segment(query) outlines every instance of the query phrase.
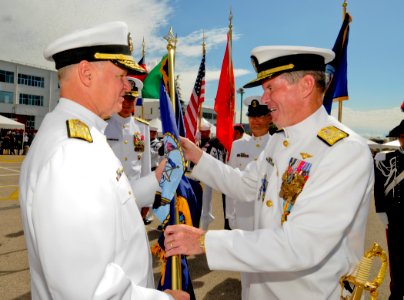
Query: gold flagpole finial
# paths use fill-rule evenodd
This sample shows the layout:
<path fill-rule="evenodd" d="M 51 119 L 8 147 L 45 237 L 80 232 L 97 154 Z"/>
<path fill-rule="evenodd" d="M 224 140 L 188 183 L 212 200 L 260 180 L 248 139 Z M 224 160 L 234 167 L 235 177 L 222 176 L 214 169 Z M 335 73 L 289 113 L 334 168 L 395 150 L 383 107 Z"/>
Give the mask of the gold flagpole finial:
<path fill-rule="evenodd" d="M 170 29 L 168 33 L 164 38 L 168 43 L 167 42 L 168 60 L 168 65 L 169 87 L 170 91 L 167 91 L 170 96 L 170 97 L 173 107 L 174 112 L 176 111 L 175 102 L 176 104 L 175 97 L 175 77 L 174 66 L 175 66 L 174 62 L 176 45 L 177 39 L 174 35 L 172 27 L 170 27 Z"/>
<path fill-rule="evenodd" d="M 229 21 L 229 26 L 230 38 L 232 35 L 232 26 L 233 28 L 232 21 L 233 18 L 231 6 L 230 8 Z"/>
<path fill-rule="evenodd" d="M 202 43 L 202 54 L 205 55 L 206 53 L 206 37 L 204 32 L 203 30 Z"/>
<path fill-rule="evenodd" d="M 175 45 L 176 43 L 176 37 L 174 36 L 172 27 L 170 27 L 170 29 L 167 35 L 165 36 L 164 37 L 165 41 L 166 39 L 168 43 L 170 45 Z"/>
<path fill-rule="evenodd" d="M 344 3 L 342 4 L 343 10 L 343 19 L 347 11 L 347 5 L 348 5 L 346 0 L 344 0 Z"/>
<path fill-rule="evenodd" d="M 146 56 L 145 55 L 145 40 L 143 36 L 142 47 L 142 57 Z"/>

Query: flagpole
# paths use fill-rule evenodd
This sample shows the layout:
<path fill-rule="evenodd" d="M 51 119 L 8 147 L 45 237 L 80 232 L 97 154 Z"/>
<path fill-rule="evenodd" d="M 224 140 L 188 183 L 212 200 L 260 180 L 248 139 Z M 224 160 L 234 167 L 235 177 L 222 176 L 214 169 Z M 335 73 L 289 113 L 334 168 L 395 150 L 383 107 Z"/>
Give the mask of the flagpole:
<path fill-rule="evenodd" d="M 199 111 L 198 126 L 199 131 L 200 131 L 202 118 L 203 118 L 203 109 L 202 102 L 199 107 Z M 206 40 L 204 32 L 203 31 L 202 44 L 202 55 L 203 57 L 206 53 L 206 44 L 205 40 Z"/>
<path fill-rule="evenodd" d="M 142 56 L 144 59 L 145 55 L 145 41 L 143 36 L 142 47 Z M 141 113 L 141 118 L 144 119 L 144 100 L 142 100 Z"/>
<path fill-rule="evenodd" d="M 233 69 L 232 63 L 233 65 L 232 54 L 232 17 L 233 19 L 232 10 L 230 6 L 229 24 L 229 38 L 230 50 L 229 48 L 230 53 L 229 57 L 231 58 L 229 61 L 231 65 L 229 68 L 229 75 L 228 73 L 229 78 L 231 77 L 231 73 Z M 234 120 L 235 115 L 234 112 L 234 107 L 233 107 L 230 105 L 229 107 L 230 113 L 233 112 L 233 116 L 232 119 Z M 230 90 L 233 90 L 234 88 L 233 86 L 229 86 Z M 234 84 L 234 82 L 231 82 L 231 84 Z"/>
<path fill-rule="evenodd" d="M 175 91 L 175 79 L 174 64 L 176 44 L 177 40 L 173 33 L 172 27 L 170 27 L 170 30 L 166 37 L 163 37 L 167 40 L 168 64 L 169 90 L 170 97 L 174 113 L 174 115 L 176 110 Z M 175 290 L 182 290 L 182 279 L 181 262 L 180 255 L 172 256 L 171 267 L 172 289 Z M 179 213 L 178 208 L 176 204 L 176 194 L 173 199 L 174 203 L 174 209 L 175 211 L 173 223 L 175 224 L 179 224 Z"/>
<path fill-rule="evenodd" d="M 342 122 L 342 100 L 338 100 L 338 121 L 341 122 Z M 344 21 L 346 13 L 347 13 L 347 4 L 346 0 L 344 0 L 343 5 L 342 3 L 343 11 L 343 17 L 342 15 L 343 21 Z"/>

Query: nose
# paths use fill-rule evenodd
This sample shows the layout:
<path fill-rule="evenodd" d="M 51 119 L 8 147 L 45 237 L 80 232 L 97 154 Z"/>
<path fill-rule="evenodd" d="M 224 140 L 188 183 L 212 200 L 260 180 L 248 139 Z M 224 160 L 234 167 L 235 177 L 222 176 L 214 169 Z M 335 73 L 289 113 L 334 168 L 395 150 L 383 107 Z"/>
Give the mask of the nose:
<path fill-rule="evenodd" d="M 126 76 L 121 77 L 123 78 L 124 90 L 127 92 L 131 91 L 131 85 L 129 81 Z"/>
<path fill-rule="evenodd" d="M 268 90 L 264 90 L 263 94 L 261 98 L 261 102 L 265 104 L 268 104 L 270 101 L 270 92 Z"/>

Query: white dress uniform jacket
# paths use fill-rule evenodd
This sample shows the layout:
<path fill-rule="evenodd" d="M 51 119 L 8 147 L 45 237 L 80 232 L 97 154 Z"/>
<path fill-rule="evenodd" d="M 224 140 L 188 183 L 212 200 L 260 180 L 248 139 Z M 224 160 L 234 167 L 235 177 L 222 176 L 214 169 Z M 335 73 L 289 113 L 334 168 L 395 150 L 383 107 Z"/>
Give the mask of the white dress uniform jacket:
<path fill-rule="evenodd" d="M 103 132 L 107 124 L 100 118 L 82 106 L 63 97 L 54 110 L 46 116 L 28 154 L 23 163 L 20 179 L 20 196 L 21 210 L 29 258 L 33 299 L 172 299 L 167 295 L 154 289 L 150 250 L 145 228 L 138 210 L 131 187 L 119 161 L 112 151 Z M 77 119 L 87 124 L 94 142 L 68 137 L 66 121 L 70 119 Z"/>
<path fill-rule="evenodd" d="M 150 135 L 149 126 L 132 117 L 124 118 L 115 113 L 108 121 L 108 124 L 105 130 L 105 134 L 108 142 L 116 155 L 122 163 L 125 173 L 129 179 L 130 183 L 135 194 L 139 208 L 149 206 L 153 203 L 155 192 L 159 189 L 159 184 L 155 176 L 155 172 L 151 172 L 150 141 Z M 134 138 L 135 134 L 143 139 L 144 147 L 143 151 L 135 151 L 135 145 Z"/>
<path fill-rule="evenodd" d="M 250 286 L 249 299 L 340 299 L 339 277 L 351 271 L 363 255 L 365 232 L 371 194 L 374 178 L 371 154 L 365 141 L 359 136 L 327 114 L 324 108 L 320 108 L 317 112 L 298 124 L 284 128 L 284 132 L 274 134 L 256 162 L 251 162 L 244 172 L 231 168 L 204 154 L 193 170 L 194 176 L 232 197 L 245 201 L 255 201 L 255 218 L 254 231 L 233 230 L 229 231 L 208 231 L 205 238 L 206 253 L 208 264 L 211 269 L 229 270 L 250 272 Z M 279 195 L 283 181 L 282 176 L 289 167 L 291 158 L 301 159 L 307 168 L 311 164 L 307 181 L 285 222 L 281 222 L 284 209 L 283 200 Z M 330 147 L 316 136 L 321 128 L 333 125 L 350 134 Z"/>
<path fill-rule="evenodd" d="M 257 160 L 260 154 L 264 149 L 270 137 L 269 133 L 259 137 L 248 136 L 248 138 L 240 139 L 233 142 L 230 158 L 227 164 L 235 168 L 237 168 L 243 171 L 249 162 Z M 229 220 L 230 227 L 233 229 L 254 230 L 254 202 L 237 201 L 236 199 L 230 197 L 226 197 L 226 216 Z"/>

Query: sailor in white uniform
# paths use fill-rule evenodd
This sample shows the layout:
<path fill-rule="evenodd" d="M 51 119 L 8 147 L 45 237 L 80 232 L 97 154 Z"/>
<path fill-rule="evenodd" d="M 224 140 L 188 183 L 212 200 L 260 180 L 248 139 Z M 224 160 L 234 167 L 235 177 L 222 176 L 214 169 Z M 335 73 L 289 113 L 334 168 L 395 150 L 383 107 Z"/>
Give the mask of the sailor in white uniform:
<path fill-rule="evenodd" d="M 46 115 L 28 153 L 22 165 L 19 186 L 20 204 L 29 260 L 31 279 L 31 296 L 33 300 L 73 299 L 173 299 L 170 295 L 154 289 L 151 255 L 147 235 L 137 207 L 133 191 L 121 163 L 107 143 L 104 131 L 107 124 L 104 120 L 107 116 L 120 110 L 124 94 L 131 89 L 126 78 L 127 71 L 142 72 L 141 68 L 133 61 L 131 42 L 126 23 L 120 22 L 110 22 L 69 34 L 56 40 L 47 47 L 44 53 L 46 59 L 55 61 L 60 81 L 60 100 L 54 110 Z M 168 291 L 178 299 L 186 299 L 183 292 Z"/>
<path fill-rule="evenodd" d="M 143 83 L 138 79 L 132 76 L 128 76 L 128 80 L 131 84 L 131 90 L 125 96 L 121 111 L 113 115 L 107 120 L 108 124 L 105 133 L 107 140 L 115 154 L 122 163 L 125 172 L 131 184 L 140 209 L 142 209 L 142 216 L 146 224 L 151 222 L 145 218 L 149 209 L 148 203 L 152 203 L 154 198 L 154 194 L 159 188 L 154 172 L 151 172 L 150 132 L 148 122 L 142 119 L 133 116 L 135 107 L 135 101 L 141 94 Z"/>
<path fill-rule="evenodd" d="M 263 46 L 254 49 L 251 56 L 257 73 L 257 78 L 245 86 L 250 87 L 262 85 L 263 91 L 262 101 L 269 107 L 274 124 L 284 130 L 273 135 L 257 160 L 252 162 L 242 171 L 221 163 L 202 152 L 187 139 L 181 139 L 186 158 L 196 163 L 192 175 L 224 193 L 241 201 L 255 202 L 254 219 L 254 231 L 230 230 L 204 231 L 200 229 L 177 225 L 166 228 L 165 235 L 166 255 L 206 253 L 209 269 L 248 272 L 250 285 L 248 299 L 340 299 L 339 278 L 353 271 L 363 254 L 366 228 L 370 200 L 374 180 L 372 156 L 365 140 L 332 117 L 328 115 L 322 104 L 325 87 L 325 65 L 335 57 L 331 50 L 309 47 L 283 46 Z"/>
<path fill-rule="evenodd" d="M 260 103 L 261 96 L 251 96 L 244 99 L 244 104 L 248 106 L 247 114 L 249 122 L 249 126 L 251 134 L 248 138 L 242 138 L 233 142 L 231 154 L 227 164 L 233 167 L 242 170 L 244 170 L 248 163 L 252 161 L 256 161 L 261 152 L 263 151 L 270 137 L 269 132 L 269 128 L 272 121 L 268 107 Z M 254 220 L 254 203 L 242 202 L 236 200 L 230 197 L 226 197 L 226 217 L 229 221 L 231 229 L 253 230 Z"/>

